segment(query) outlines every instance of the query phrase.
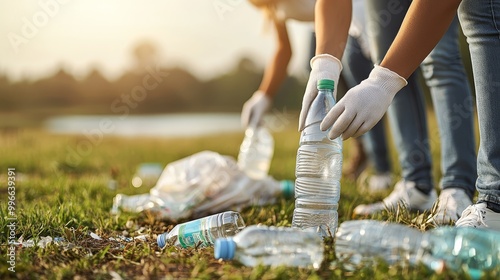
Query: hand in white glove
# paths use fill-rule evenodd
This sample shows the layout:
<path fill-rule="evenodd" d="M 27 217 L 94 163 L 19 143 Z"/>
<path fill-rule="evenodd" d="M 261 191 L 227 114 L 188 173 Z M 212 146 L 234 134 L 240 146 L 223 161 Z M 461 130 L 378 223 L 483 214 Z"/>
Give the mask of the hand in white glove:
<path fill-rule="evenodd" d="M 342 135 L 343 140 L 353 137 L 358 137 L 372 128 L 381 119 L 391 103 L 396 93 L 407 84 L 407 81 L 396 73 L 388 69 L 381 66 L 375 65 L 368 78 L 348 91 L 344 97 L 333 107 L 321 123 L 320 128 L 326 130 L 331 127 L 329 134 L 329 139 L 334 139 Z"/>
<path fill-rule="evenodd" d="M 338 82 L 340 73 L 342 69 L 342 65 L 340 61 L 336 58 L 328 54 L 320 54 L 312 58 L 310 62 L 311 70 L 309 78 L 304 95 L 299 120 L 299 131 L 302 131 L 304 129 L 306 117 L 311 104 L 317 95 L 317 82 L 322 79 L 328 79 L 333 80 L 335 84 L 334 94 L 334 98 L 336 99 L 337 87 Z"/>
<path fill-rule="evenodd" d="M 245 128 L 248 127 L 257 127 L 262 121 L 264 114 L 270 109 L 272 102 L 271 98 L 261 91 L 256 91 L 249 100 L 246 101 L 243 107 L 241 115 L 241 120 L 242 124 Z"/>

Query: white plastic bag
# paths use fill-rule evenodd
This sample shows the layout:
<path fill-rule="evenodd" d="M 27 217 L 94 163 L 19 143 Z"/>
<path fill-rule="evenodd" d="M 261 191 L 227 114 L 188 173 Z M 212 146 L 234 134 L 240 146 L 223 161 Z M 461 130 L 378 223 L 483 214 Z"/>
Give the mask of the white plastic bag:
<path fill-rule="evenodd" d="M 290 186 L 279 182 L 270 177 L 259 180 L 252 179 L 239 169 L 236 162 L 233 158 L 209 151 L 204 151 L 168 164 L 165 168 L 158 181 L 148 194 L 129 196 L 119 194 L 115 197 L 112 212 L 117 213 L 119 209 L 132 212 L 148 211 L 159 219 L 169 219 L 174 220 L 194 216 L 199 217 L 223 211 L 242 208 L 251 205 L 262 205 L 275 202 L 276 198 L 280 196 L 284 186 L 290 191 Z"/>

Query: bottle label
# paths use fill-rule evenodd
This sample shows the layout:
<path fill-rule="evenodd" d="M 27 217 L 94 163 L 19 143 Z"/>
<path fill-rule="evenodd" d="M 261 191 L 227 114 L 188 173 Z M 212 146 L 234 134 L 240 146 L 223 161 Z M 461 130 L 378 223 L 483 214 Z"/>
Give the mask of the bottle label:
<path fill-rule="evenodd" d="M 203 233 L 203 228 L 206 228 L 207 219 L 199 219 L 180 226 L 179 231 L 179 243 L 183 248 L 194 247 L 198 245 L 202 247 L 207 247 L 211 244 L 207 239 Z"/>

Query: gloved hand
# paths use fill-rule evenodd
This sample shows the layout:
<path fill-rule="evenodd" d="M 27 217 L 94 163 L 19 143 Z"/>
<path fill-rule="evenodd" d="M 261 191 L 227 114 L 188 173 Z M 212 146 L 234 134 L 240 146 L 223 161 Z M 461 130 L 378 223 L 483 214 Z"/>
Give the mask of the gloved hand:
<path fill-rule="evenodd" d="M 256 91 L 249 100 L 246 101 L 243 107 L 241 115 L 241 119 L 242 125 L 246 128 L 250 126 L 254 127 L 258 126 L 261 122 L 265 113 L 270 109 L 272 103 L 272 99 L 263 92 L 261 91 Z"/>
<path fill-rule="evenodd" d="M 381 119 L 391 103 L 396 93 L 402 88 L 407 85 L 407 81 L 396 73 L 388 69 L 381 66 L 375 65 L 368 78 L 348 91 L 345 95 L 330 111 L 321 123 L 320 128 L 326 130 L 331 127 L 329 134 L 329 139 L 334 139 L 342 135 L 343 140 L 353 137 L 358 137 L 372 128 Z"/>
<path fill-rule="evenodd" d="M 309 78 L 304 95 L 299 120 L 299 131 L 302 131 L 304 129 L 306 117 L 311 104 L 317 95 L 317 82 L 322 79 L 329 79 L 335 81 L 334 97 L 336 100 L 337 86 L 338 82 L 340 73 L 342 69 L 342 65 L 340 61 L 332 55 L 326 54 L 320 54 L 312 58 L 310 62 L 311 70 Z"/>

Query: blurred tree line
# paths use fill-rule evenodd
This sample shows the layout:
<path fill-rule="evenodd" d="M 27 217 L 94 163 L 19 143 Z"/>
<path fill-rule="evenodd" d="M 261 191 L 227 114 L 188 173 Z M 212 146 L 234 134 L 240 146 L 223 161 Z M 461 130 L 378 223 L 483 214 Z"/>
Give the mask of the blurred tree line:
<path fill-rule="evenodd" d="M 239 112 L 245 102 L 259 86 L 264 70 L 258 68 L 251 59 L 243 57 L 234 67 L 222 75 L 208 80 L 200 80 L 182 67 L 168 68 L 158 67 L 158 48 L 148 40 L 139 42 L 132 51 L 135 65 L 116 80 L 110 81 L 97 69 L 92 70 L 85 78 L 79 79 L 62 69 L 52 76 L 34 81 L 23 80 L 16 82 L 10 81 L 0 73 L 0 112 L 5 115 L 22 116 L 29 116 L 33 119 L 42 119 L 50 116 L 64 114 L 108 114 L 125 113 L 134 114 L 152 114 L 182 112 Z M 299 110 L 306 81 L 302 81 L 294 77 L 288 77 L 282 86 L 274 104 L 278 108 L 285 107 L 289 110 Z"/>
<path fill-rule="evenodd" d="M 259 86 L 263 71 L 257 68 L 252 61 L 243 57 L 234 68 L 223 75 L 206 81 L 200 80 L 187 71 L 181 68 L 164 68 L 156 69 L 152 66 L 148 71 L 130 71 L 125 73 L 118 79 L 114 81 L 109 81 L 97 70 L 93 70 L 83 79 L 77 79 L 62 69 L 50 77 L 31 82 L 25 81 L 11 82 L 4 76 L 0 76 L 0 111 L 5 112 L 33 113 L 53 115 L 58 114 L 115 114 L 113 107 L 118 108 L 120 104 L 129 107 L 131 114 L 164 113 L 191 111 L 203 112 L 216 111 L 236 112 L 241 110 L 242 105 Z M 290 109 L 300 109 L 301 98 L 305 85 L 295 77 L 289 77 L 283 85 L 275 102 L 275 106 L 280 107 L 285 106 Z"/>

